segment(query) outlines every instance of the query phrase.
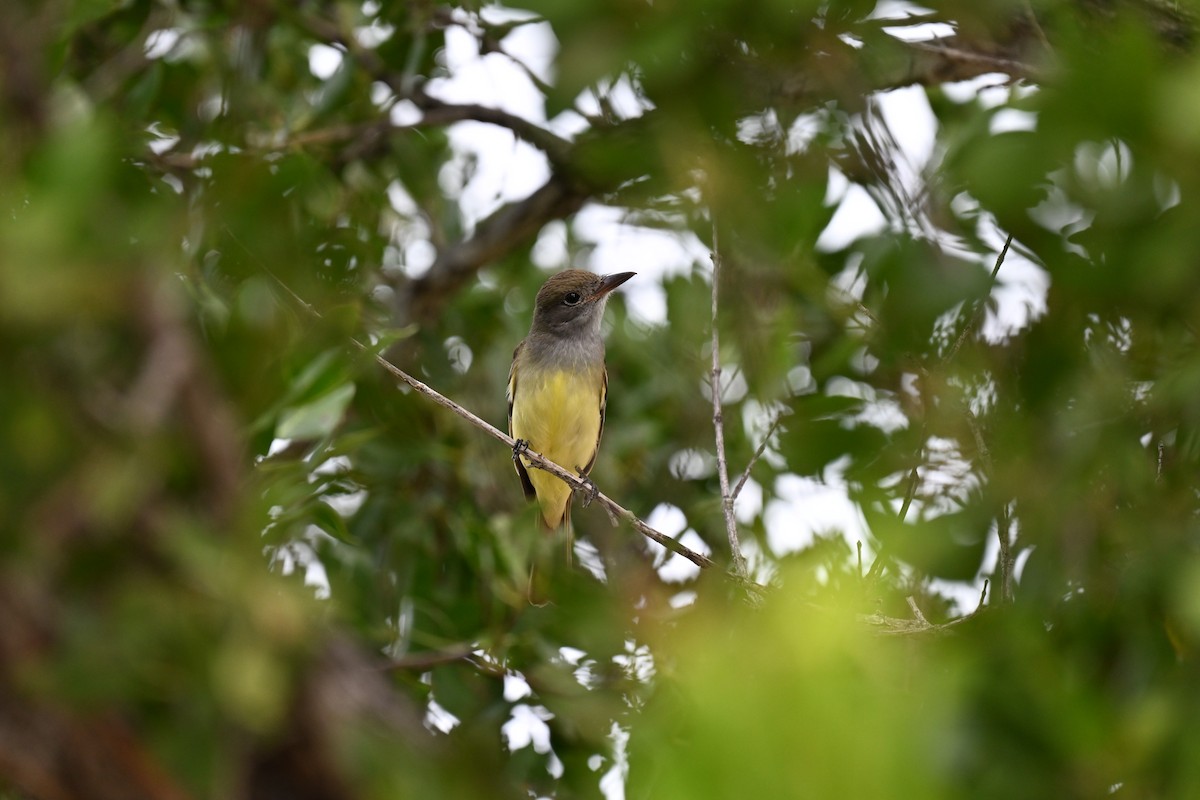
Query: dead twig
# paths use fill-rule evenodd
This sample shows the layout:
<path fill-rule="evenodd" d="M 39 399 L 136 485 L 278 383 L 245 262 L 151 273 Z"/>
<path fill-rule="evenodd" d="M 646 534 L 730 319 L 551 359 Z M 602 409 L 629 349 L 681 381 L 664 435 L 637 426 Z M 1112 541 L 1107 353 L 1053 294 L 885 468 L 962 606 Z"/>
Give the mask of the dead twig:
<path fill-rule="evenodd" d="M 774 419 L 763 437 L 762 441 L 749 461 L 732 491 L 732 498 L 735 502 L 750 476 L 752 468 L 762 456 L 769 443 L 772 436 L 780 424 L 782 419 L 782 413 L 776 415 Z"/>
<path fill-rule="evenodd" d="M 905 599 L 914 615 L 914 619 L 903 619 L 880 614 L 859 615 L 860 621 L 875 627 L 880 635 L 919 635 L 923 634 L 938 635 L 943 634 L 983 613 L 985 608 L 984 601 L 988 592 L 989 581 L 985 579 L 978 606 L 972 613 L 937 625 L 928 621 L 911 595 Z"/>
<path fill-rule="evenodd" d="M 968 337 L 976 330 L 983 319 L 986 305 L 980 302 L 966 325 L 960 333 L 944 360 L 947 363 L 953 360 Z M 991 282 L 995 280 L 1012 243 L 1013 235 L 1009 234 L 997 258 L 991 274 Z"/>

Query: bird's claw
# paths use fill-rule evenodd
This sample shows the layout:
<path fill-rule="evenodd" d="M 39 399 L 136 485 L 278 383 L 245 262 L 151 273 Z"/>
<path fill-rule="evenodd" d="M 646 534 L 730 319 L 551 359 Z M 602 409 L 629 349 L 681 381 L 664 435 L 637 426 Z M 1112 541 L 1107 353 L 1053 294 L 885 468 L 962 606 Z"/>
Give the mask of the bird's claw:
<path fill-rule="evenodd" d="M 599 493 L 599 490 L 595 483 L 587 476 L 581 468 L 576 467 L 580 479 L 584 485 L 577 490 L 583 494 L 582 505 L 585 508 L 589 506 L 591 502 L 595 500 Z"/>
<path fill-rule="evenodd" d="M 529 441 L 522 439 L 516 439 L 512 449 L 512 458 L 515 463 L 519 463 L 519 457 L 529 451 Z"/>

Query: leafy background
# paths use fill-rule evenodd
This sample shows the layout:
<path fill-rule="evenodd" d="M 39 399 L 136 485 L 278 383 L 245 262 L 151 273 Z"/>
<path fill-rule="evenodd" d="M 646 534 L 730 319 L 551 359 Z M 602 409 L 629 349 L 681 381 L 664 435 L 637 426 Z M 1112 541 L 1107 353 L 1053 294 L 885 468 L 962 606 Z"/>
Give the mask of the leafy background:
<path fill-rule="evenodd" d="M 865 3 L 529 3 L 526 9 L 402 2 L 54 1 L 0 7 L 0 572 L 0 793 L 9 798 L 782 796 L 1189 797 L 1200 793 L 1197 507 L 1200 270 L 1196 270 L 1200 75 L 1192 4 L 1151 0 L 936 3 L 934 9 Z M 572 221 L 594 210 L 719 251 L 725 435 L 732 478 L 748 466 L 762 503 L 738 505 L 746 576 L 730 556 L 711 424 L 710 262 L 663 274 L 664 323 L 610 304 L 609 366 L 614 389 L 596 484 L 628 508 L 671 524 L 719 564 L 698 576 L 593 507 L 576 514 L 582 548 L 570 568 L 538 541 L 501 444 L 397 383 L 372 360 L 376 352 L 497 424 L 511 349 L 527 329 L 531 298 L 549 270 L 589 262 L 598 247 Z M 452 36 L 524 75 L 518 36 L 547 25 L 558 42 L 550 68 L 524 78 L 544 115 L 441 97 Z M 843 487 L 868 525 L 861 545 L 832 529 L 787 552 L 762 512 L 796 476 Z M 506 133 L 515 153 L 542 159 L 526 194 L 471 203 L 478 162 L 461 144 L 466 122 Z M 919 87 L 937 121 L 933 160 L 912 176 L 880 104 L 902 87 Z M 883 217 L 876 233 L 818 248 L 844 184 L 866 193 Z M 996 315 L 1015 268 L 1049 287 L 1015 324 Z M 546 560 L 552 604 L 532 607 L 525 596 L 530 561 Z M 978 609 L 947 594 L 948 581 L 990 581 Z M 343 54 L 328 76 L 310 68 L 314 46 Z M 804 508 L 772 525 L 802 528 Z"/>

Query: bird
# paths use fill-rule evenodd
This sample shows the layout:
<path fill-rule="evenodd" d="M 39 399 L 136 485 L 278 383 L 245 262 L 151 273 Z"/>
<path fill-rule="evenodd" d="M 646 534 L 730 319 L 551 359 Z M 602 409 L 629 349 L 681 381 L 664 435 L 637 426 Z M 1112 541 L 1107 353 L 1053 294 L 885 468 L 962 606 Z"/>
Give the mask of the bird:
<path fill-rule="evenodd" d="M 548 472 L 531 467 L 522 454 L 527 448 L 586 478 L 595 461 L 604 427 L 608 382 L 601 325 L 609 294 L 636 274 L 631 271 L 603 276 L 580 269 L 569 269 L 551 276 L 537 292 L 530 332 L 515 348 L 507 386 L 509 434 L 516 441 L 513 460 L 526 498 L 539 502 L 541 526 L 548 531 L 570 530 L 571 486 Z"/>

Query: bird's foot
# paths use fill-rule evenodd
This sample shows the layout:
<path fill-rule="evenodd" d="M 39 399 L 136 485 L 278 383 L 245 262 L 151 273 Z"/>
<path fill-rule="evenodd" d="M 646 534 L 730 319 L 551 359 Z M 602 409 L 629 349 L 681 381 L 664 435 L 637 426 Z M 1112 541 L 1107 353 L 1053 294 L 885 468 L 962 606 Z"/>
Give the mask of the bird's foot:
<path fill-rule="evenodd" d="M 522 439 L 516 439 L 512 449 L 512 458 L 515 463 L 519 463 L 519 457 L 529 451 L 529 441 Z"/>
<path fill-rule="evenodd" d="M 582 504 L 584 508 L 588 507 L 596 498 L 599 494 L 599 490 L 595 483 L 589 478 L 582 468 L 576 467 L 577 471 L 584 486 L 578 489 L 583 495 Z"/>

